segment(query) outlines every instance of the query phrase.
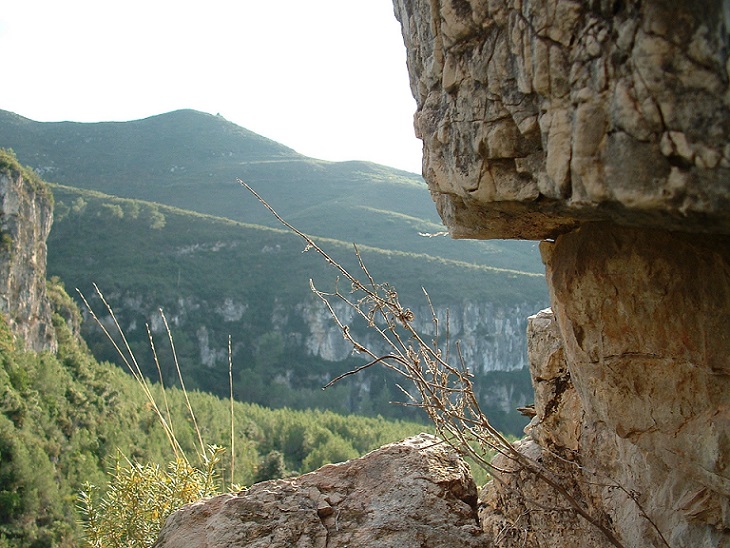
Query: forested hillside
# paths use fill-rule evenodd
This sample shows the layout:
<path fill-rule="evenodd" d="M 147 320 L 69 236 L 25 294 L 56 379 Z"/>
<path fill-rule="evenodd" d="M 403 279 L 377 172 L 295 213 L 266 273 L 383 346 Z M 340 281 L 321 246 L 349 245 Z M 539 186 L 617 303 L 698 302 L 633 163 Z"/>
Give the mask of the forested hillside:
<path fill-rule="evenodd" d="M 428 238 L 421 235 L 439 233 L 443 228 L 423 179 L 418 175 L 367 162 L 328 162 L 306 157 L 283 145 L 251 132 L 220 117 L 191 110 L 181 110 L 131 122 L 85 123 L 39 123 L 0 109 L 0 146 L 13 148 L 22 164 L 29 165 L 47 181 L 123 197 L 141 199 L 253 224 L 277 227 L 276 221 L 254 201 L 243 198 L 236 179 L 241 178 L 253 186 L 286 218 L 302 230 L 314 235 L 386 249 L 425 254 L 477 264 L 541 273 L 542 267 L 534 242 L 500 241 L 453 241 L 444 236 Z"/>
<path fill-rule="evenodd" d="M 340 412 L 418 419 L 414 409 L 390 404 L 405 398 L 397 387 L 398 379 L 384 368 L 374 368 L 322 392 L 321 387 L 334 377 L 364 362 L 349 349 L 336 325 L 309 289 L 310 278 L 322 289 L 334 289 L 338 274 L 313 252 L 303 253 L 304 243 L 290 232 L 217 218 L 146 202 L 122 199 L 98 193 L 54 185 L 57 218 L 49 240 L 49 272 L 76 286 L 95 304 L 93 284 L 97 283 L 118 316 L 134 349 L 140 356 L 144 373 L 154 378 L 155 372 L 145 325 L 149 323 L 155 335 L 165 337 L 159 309 L 163 309 L 170 321 L 180 362 L 190 386 L 219 395 L 227 394 L 228 335 L 232 336 L 232 355 L 237 371 L 233 382 L 237 399 L 278 407 L 331 409 Z M 360 247 L 361 256 L 379 282 L 389 281 L 416 314 L 416 323 L 425 334 L 433 327 L 430 307 L 423 292 L 424 287 L 454 341 L 460 339 L 467 364 L 477 375 L 485 408 L 493 411 L 498 426 L 517 433 L 525 422 L 512 408 L 531 402 L 531 387 L 521 366 L 526 362 L 524 336 L 525 317 L 543 306 L 544 278 L 539 275 L 480 266 L 422 255 Z M 116 360 L 116 353 L 93 321 L 86 321 L 82 333 L 99 359 Z M 321 239 L 329 254 L 355 273 L 359 270 L 353 246 L 338 241 Z M 362 321 L 351 326 L 376 349 L 381 344 Z M 159 350 L 166 357 L 170 350 L 163 344 Z M 242 199 L 251 199 L 241 188 Z"/>
<path fill-rule="evenodd" d="M 74 304 L 57 281 L 49 287 L 56 305 L 55 325 L 59 340 L 58 354 L 18 351 L 4 322 L 0 321 L 0 546 L 78 546 L 80 534 L 76 509 L 78 493 L 85 481 L 104 487 L 108 479 L 107 471 L 118 458 L 163 465 L 174 458 L 168 441 L 139 385 L 117 366 L 96 361 L 73 335 L 63 317 L 79 315 Z M 245 486 L 259 480 L 312 470 L 324 464 L 358 456 L 378 446 L 424 430 L 424 425 L 314 411 L 269 410 L 253 404 L 234 403 L 236 463 L 235 474 L 231 479 L 230 452 L 224 453 L 222 474 L 225 485 L 234 482 Z M 195 392 L 188 394 L 205 442 L 230 447 L 230 403 L 205 393 Z M 177 438 L 190 458 L 194 458 L 196 439 L 181 390 L 167 389 L 165 395 L 174 421 Z M 151 388 L 159 403 L 164 399 L 159 384 Z"/>

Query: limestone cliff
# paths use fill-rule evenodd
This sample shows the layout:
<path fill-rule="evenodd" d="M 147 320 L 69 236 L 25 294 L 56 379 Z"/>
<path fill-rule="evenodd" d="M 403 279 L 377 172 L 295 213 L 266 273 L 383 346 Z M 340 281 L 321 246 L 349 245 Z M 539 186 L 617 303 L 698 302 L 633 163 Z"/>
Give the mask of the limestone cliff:
<path fill-rule="evenodd" d="M 486 488 L 482 521 L 498 546 L 715 546 L 730 543 L 730 445 L 730 364 L 727 328 L 730 317 L 730 163 L 729 11 L 727 2 L 607 1 L 394 0 L 395 12 L 402 25 L 413 92 L 417 101 L 416 130 L 424 143 L 424 174 L 440 213 L 455 238 L 550 238 L 541 245 L 555 319 L 534 319 L 530 340 L 547 353 L 532 365 L 537 413 L 528 437 L 519 444 L 520 451 L 542 463 L 609 534 L 604 534 L 571 511 L 558 494 L 502 456 L 497 462 L 502 480 Z M 550 333 L 538 336 L 537 321 Z"/>
<path fill-rule="evenodd" d="M 425 305 L 414 307 L 416 318 L 414 328 L 428 338 L 434 335 L 433 311 L 442 325 L 449 324 L 449 334 L 452 340 L 461 342 L 463 355 L 476 375 L 496 371 L 511 371 L 527 367 L 526 336 L 527 317 L 542 303 L 533 301 L 518 302 L 507 305 L 492 302 L 486 299 L 480 302 L 456 302 L 431 308 Z M 144 330 L 145 323 L 149 323 L 153 333 L 164 333 L 164 326 L 158 313 L 162 303 L 171 325 L 196 334 L 197 350 L 194 358 L 209 368 L 225 367 L 228 357 L 225 345 L 214 345 L 212 340 L 214 333 L 220 341 L 220 331 L 230 332 L 232 328 L 245 333 L 246 327 L 244 313 L 254 307 L 250 302 L 225 298 L 215 301 L 202 299 L 194 295 L 179 295 L 175 302 L 161 303 L 153 295 L 110 292 L 107 296 L 111 302 L 121 303 L 121 316 L 127 333 L 133 334 Z M 282 334 L 294 353 L 320 358 L 328 362 L 342 362 L 352 355 L 352 347 L 343 337 L 340 329 L 316 297 L 311 296 L 299 302 L 283 302 L 277 299 L 269 311 L 268 317 L 259 317 L 260 321 L 268 331 Z M 338 314 L 352 324 L 358 339 L 377 353 L 385 350 L 384 343 L 377 334 L 368 329 L 366 322 L 360 322 L 346 305 L 338 303 L 335 307 Z M 87 318 L 85 335 L 92 340 L 97 330 L 93 320 Z M 111 324 L 111 317 L 106 316 L 105 323 Z"/>
<path fill-rule="evenodd" d="M 417 102 L 416 131 L 424 143 L 423 171 L 441 215 L 455 237 L 541 239 L 571 230 L 583 222 L 604 220 L 630 225 L 698 232 L 730 231 L 730 164 L 727 48 L 730 12 L 725 1 L 578 1 L 394 0 L 396 15 L 401 22 L 407 49 L 412 91 Z"/>
<path fill-rule="evenodd" d="M 0 251 L 0 309 L 14 334 L 26 349 L 36 351 L 50 350 L 55 351 L 57 344 L 51 318 L 52 311 L 50 302 L 46 296 L 46 241 L 52 225 L 52 198 L 50 192 L 37 177 L 23 169 L 10 154 L 0 151 Z"/>

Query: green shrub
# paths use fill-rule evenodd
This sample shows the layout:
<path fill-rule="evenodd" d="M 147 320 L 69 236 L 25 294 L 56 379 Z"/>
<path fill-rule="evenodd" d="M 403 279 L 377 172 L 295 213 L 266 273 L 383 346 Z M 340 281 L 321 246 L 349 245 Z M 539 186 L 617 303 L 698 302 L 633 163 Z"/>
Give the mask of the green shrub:
<path fill-rule="evenodd" d="M 79 509 L 84 520 L 85 546 L 104 548 L 147 548 L 154 543 L 164 522 L 170 514 L 185 504 L 217 494 L 220 489 L 220 481 L 217 469 L 223 449 L 211 445 L 204 466 L 194 467 L 185 459 L 181 458 L 171 462 L 166 470 L 155 464 L 123 463 L 118 461 L 111 475 L 111 480 L 105 493 L 101 494 L 101 489 L 91 484 L 86 484 L 79 497 Z"/>

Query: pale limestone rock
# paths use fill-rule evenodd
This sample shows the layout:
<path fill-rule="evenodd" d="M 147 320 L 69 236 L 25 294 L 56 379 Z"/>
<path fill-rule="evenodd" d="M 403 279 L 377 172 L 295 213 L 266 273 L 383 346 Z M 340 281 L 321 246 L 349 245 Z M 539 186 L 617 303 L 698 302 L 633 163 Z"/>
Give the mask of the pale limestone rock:
<path fill-rule="evenodd" d="M 730 542 L 727 455 L 727 377 L 716 373 L 701 351 L 688 359 L 690 364 L 677 359 L 675 351 L 703 337 L 716 335 L 719 320 L 711 317 L 719 311 L 727 317 L 728 303 L 723 300 L 696 300 L 701 318 L 686 318 L 685 340 L 661 340 L 662 326 L 681 321 L 668 300 L 663 299 L 667 285 L 657 285 L 656 304 L 643 312 L 628 312 L 638 288 L 629 282 L 631 270 L 586 265 L 576 277 L 576 265 L 585 260 L 579 249 L 583 245 L 603 245 L 615 262 L 620 255 L 608 242 L 630 246 L 631 256 L 657 259 L 650 242 L 657 243 L 655 233 L 642 240 L 626 228 L 602 238 L 590 232 L 580 246 L 572 246 L 547 261 L 553 275 L 559 269 L 571 273 L 569 292 L 596 291 L 597 272 L 609 272 L 611 287 L 616 287 L 614 300 L 598 308 L 589 300 L 584 310 L 594 318 L 578 329 L 582 349 L 595 331 L 592 322 L 601 322 L 602 342 L 619 353 L 594 363 L 592 356 L 574 361 L 570 347 L 577 344 L 573 334 L 565 347 L 555 315 L 548 309 L 529 319 L 528 341 L 535 396 L 535 417 L 526 430 L 529 436 L 515 445 L 521 453 L 542 464 L 595 519 L 608 526 L 623 546 L 664 546 L 663 536 L 669 546 L 715 547 Z M 561 547 L 608 546 L 612 545 L 594 526 L 567 509 L 569 504 L 556 491 L 503 455 L 493 460 L 497 479 L 482 489 L 480 520 L 495 546 Z M 636 354 L 638 324 L 624 324 L 644 321 L 649 314 L 658 327 L 649 337 L 666 350 L 650 359 L 659 360 L 655 367 L 647 367 L 646 356 Z M 702 277 L 719 278 L 708 271 L 719 265 L 730 273 L 727 249 L 703 268 L 687 254 L 680 236 L 679 260 Z M 729 295 L 730 279 L 727 275 L 698 293 Z M 556 302 L 569 309 L 577 305 L 565 302 L 566 292 Z M 657 275 L 647 268 L 647 278 Z M 559 314 L 563 322 L 570 311 Z M 656 307 L 665 307 L 663 315 Z"/>
<path fill-rule="evenodd" d="M 581 435 L 584 426 L 582 402 L 572 384 L 558 326 L 552 311 L 548 309 L 528 318 L 528 350 L 532 380 L 535 391 L 535 416 L 526 430 L 529 436 L 514 445 L 519 452 L 544 466 L 576 500 L 585 505 L 590 514 L 603 523 L 608 524 L 607 514 L 599 502 L 594 502 L 589 481 L 596 479 L 583 473 Z M 499 455 L 492 462 L 496 479 L 484 486 L 480 496 L 480 518 L 483 528 L 495 546 L 506 548 L 527 547 L 550 547 L 573 548 L 610 546 L 608 540 L 592 525 L 571 510 L 567 501 L 543 481 L 528 472 L 507 456 Z"/>
<path fill-rule="evenodd" d="M 727 457 L 730 453 L 730 336 L 730 238 L 722 236 L 702 236 L 590 224 L 543 246 L 551 295 L 562 337 L 571 380 L 585 410 L 580 452 L 584 462 L 592 462 L 601 474 L 637 494 L 639 502 L 672 546 L 703 546 L 730 540 L 730 471 Z M 614 492 L 602 494 L 604 507 L 614 516 L 616 531 L 632 545 L 652 534 L 645 521 Z"/>
<path fill-rule="evenodd" d="M 46 242 L 53 220 L 51 193 L 41 183 L 29 181 L 17 170 L 0 170 L 0 229 L 3 239 L 0 249 L 0 311 L 5 317 L 12 332 L 18 337 L 20 346 L 33 351 L 55 351 L 57 347 L 56 333 L 52 323 L 52 307 L 46 292 L 46 263 L 47 251 Z"/>
<path fill-rule="evenodd" d="M 486 538 L 478 524 L 476 512 L 476 487 L 466 465 L 454 451 L 433 436 L 422 434 L 399 443 L 385 446 L 361 458 L 336 465 L 328 465 L 316 471 L 297 478 L 259 483 L 237 495 L 229 494 L 187 505 L 169 518 L 155 546 L 159 548 L 204 548 L 227 547 L 272 548 L 305 547 L 454 548 L 487 546 Z"/>
<path fill-rule="evenodd" d="M 688 231 L 730 233 L 730 97 L 728 51 L 729 12 L 726 2 L 624 1 L 528 0 L 394 0 L 395 14 L 402 24 L 413 94 L 417 102 L 416 133 L 424 142 L 423 172 L 443 220 L 456 238 L 551 238 L 586 221 L 613 221 L 621 224 Z"/>
<path fill-rule="evenodd" d="M 730 6 L 727 2 L 527 0 L 394 0 L 395 12 L 402 24 L 413 93 L 418 105 L 415 127 L 424 144 L 424 174 L 440 213 L 454 237 L 554 239 L 542 245 L 554 317 L 547 311 L 530 319 L 528 341 L 535 396 L 535 417 L 517 449 L 540 464 L 608 534 L 581 518 L 556 491 L 502 455 L 495 459 L 497 480 L 484 488 L 481 520 L 493 543 L 500 546 L 604 546 L 612 535 L 623 546 L 730 546 L 730 335 L 730 59 Z"/>

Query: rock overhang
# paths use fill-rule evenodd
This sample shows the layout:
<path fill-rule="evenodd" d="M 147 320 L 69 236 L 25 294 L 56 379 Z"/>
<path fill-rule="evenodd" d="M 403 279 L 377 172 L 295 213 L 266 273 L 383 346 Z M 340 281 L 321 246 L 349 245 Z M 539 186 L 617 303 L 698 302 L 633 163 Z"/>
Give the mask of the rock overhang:
<path fill-rule="evenodd" d="M 424 143 L 423 173 L 443 221 L 455 238 L 553 238 L 587 222 L 611 222 L 619 225 L 689 232 L 730 234 L 730 88 L 728 84 L 728 14 L 722 2 L 704 3 L 701 8 L 690 2 L 524 2 L 517 6 L 510 2 L 443 1 L 426 3 L 394 0 L 396 15 L 402 24 L 413 91 L 418 107 L 415 119 L 416 132 Z"/>

